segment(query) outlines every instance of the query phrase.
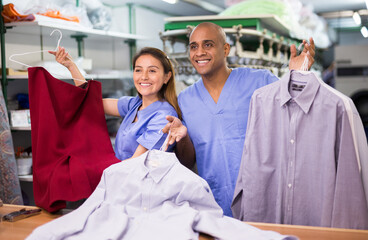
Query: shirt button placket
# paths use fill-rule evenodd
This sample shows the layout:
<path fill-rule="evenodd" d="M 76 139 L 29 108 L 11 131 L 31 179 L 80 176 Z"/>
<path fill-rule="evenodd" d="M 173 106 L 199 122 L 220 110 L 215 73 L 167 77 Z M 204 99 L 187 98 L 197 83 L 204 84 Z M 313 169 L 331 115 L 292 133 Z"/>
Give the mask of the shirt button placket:
<path fill-rule="evenodd" d="M 142 195 L 142 204 L 141 208 L 143 212 L 147 212 L 148 208 L 149 210 L 149 205 L 150 191 L 152 183 L 152 178 L 148 176 L 144 181 L 144 185 Z"/>
<path fill-rule="evenodd" d="M 294 102 L 292 102 L 291 106 L 288 106 L 291 108 L 289 108 L 291 116 L 290 123 L 290 140 L 289 153 L 287 177 L 287 183 L 286 210 L 286 217 L 285 215 L 286 224 L 291 224 L 292 214 L 293 189 L 294 172 L 294 168 L 293 163 L 295 161 L 296 153 L 296 147 L 295 143 L 296 129 L 297 113 L 295 107 L 296 107 Z"/>

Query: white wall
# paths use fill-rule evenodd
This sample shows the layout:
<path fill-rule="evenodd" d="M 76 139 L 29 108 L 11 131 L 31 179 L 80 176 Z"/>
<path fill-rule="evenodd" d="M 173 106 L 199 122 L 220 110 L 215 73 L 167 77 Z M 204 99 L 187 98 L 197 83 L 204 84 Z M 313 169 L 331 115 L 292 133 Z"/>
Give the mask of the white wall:
<path fill-rule="evenodd" d="M 164 30 L 164 26 L 165 22 L 164 19 L 171 16 L 146 8 L 140 5 L 132 5 L 132 16 L 136 18 L 132 20 L 133 29 L 132 33 L 146 37 L 146 39 L 137 41 L 137 48 L 138 50 L 143 47 L 154 47 L 158 48 L 162 50 L 163 46 L 162 42 L 159 36 L 159 32 Z M 125 5 L 120 7 L 114 7 L 112 10 L 113 16 L 113 20 L 111 30 L 125 32 L 129 33 L 129 7 Z"/>
<path fill-rule="evenodd" d="M 163 50 L 163 44 L 159 36 L 159 32 L 164 31 L 164 26 L 165 22 L 164 19 L 170 16 L 143 8 L 137 7 L 136 10 L 136 34 L 147 36 L 148 38 L 147 40 L 143 40 L 138 42 L 137 47 L 139 49 L 146 46 L 159 48 L 159 49 Z"/>

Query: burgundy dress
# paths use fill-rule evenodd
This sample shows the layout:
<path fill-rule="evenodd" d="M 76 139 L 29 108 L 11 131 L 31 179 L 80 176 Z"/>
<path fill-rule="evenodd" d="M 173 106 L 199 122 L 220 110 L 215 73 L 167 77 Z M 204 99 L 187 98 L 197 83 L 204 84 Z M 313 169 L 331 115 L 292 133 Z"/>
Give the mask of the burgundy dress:
<path fill-rule="evenodd" d="M 29 94 L 31 121 L 33 168 L 33 177 L 34 197 L 36 205 L 52 212 L 66 207 L 66 201 L 75 201 L 89 197 L 99 182 L 104 169 L 113 164 L 120 162 L 116 157 L 108 134 L 102 102 L 101 82 L 91 80 L 81 88 L 59 80 L 55 78 L 42 67 L 28 68 L 29 80 Z"/>

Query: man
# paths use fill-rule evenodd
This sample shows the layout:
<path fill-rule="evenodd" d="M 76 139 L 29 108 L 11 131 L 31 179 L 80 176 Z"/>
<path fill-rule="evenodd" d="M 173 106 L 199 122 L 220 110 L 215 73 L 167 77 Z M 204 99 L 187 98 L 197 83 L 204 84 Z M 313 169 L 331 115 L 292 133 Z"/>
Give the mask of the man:
<path fill-rule="evenodd" d="M 184 127 L 179 119 L 168 116 L 169 123 L 163 130 L 164 132 L 171 131 L 169 144 L 178 143 L 176 152 L 182 164 L 190 168 L 197 162 L 198 174 L 208 182 L 217 202 L 222 208 L 226 216 L 232 216 L 230 207 L 238 174 L 244 142 L 249 110 L 249 103 L 254 90 L 278 80 L 276 76 L 272 75 L 269 71 L 246 68 L 231 69 L 227 67 L 226 58 L 229 54 L 230 46 L 226 41 L 226 34 L 220 26 L 205 21 L 192 30 L 189 40 L 190 61 L 201 76 L 200 80 L 183 91 L 178 98 L 183 117 Z M 298 69 L 302 66 L 305 56 L 309 58 L 309 67 L 313 64 L 314 48 L 313 39 L 310 39 L 310 45 L 303 41 L 304 45 L 303 51 L 298 57 L 295 45 L 291 47 L 290 69 Z"/>

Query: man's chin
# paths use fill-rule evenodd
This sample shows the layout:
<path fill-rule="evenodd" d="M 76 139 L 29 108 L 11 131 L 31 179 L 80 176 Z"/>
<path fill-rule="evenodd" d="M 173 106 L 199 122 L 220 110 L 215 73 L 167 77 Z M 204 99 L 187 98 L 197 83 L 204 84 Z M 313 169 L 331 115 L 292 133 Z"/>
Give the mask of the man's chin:
<path fill-rule="evenodd" d="M 206 69 L 202 67 L 195 67 L 196 70 L 198 74 L 203 75 L 204 75 L 208 73 L 208 69 Z"/>

